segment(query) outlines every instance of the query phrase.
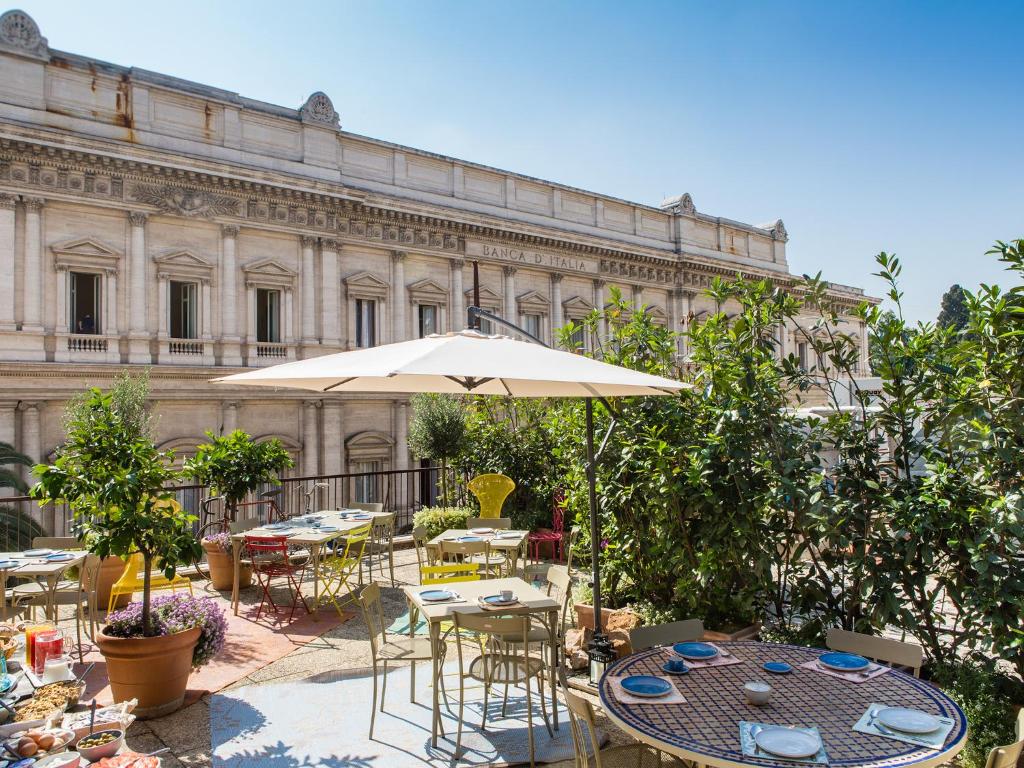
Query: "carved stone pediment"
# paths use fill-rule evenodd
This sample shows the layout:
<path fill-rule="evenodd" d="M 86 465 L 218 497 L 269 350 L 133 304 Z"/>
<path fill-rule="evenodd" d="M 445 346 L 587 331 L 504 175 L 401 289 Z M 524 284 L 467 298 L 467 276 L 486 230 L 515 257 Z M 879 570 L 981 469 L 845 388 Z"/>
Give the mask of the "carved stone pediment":
<path fill-rule="evenodd" d="M 412 301 L 417 304 L 446 305 L 448 301 L 448 293 L 447 289 L 431 279 L 427 278 L 416 282 L 410 285 L 407 290 Z"/>
<path fill-rule="evenodd" d="M 566 317 L 580 318 L 590 313 L 594 309 L 594 305 L 579 296 L 573 296 L 563 301 L 563 310 Z"/>
<path fill-rule="evenodd" d="M 158 275 L 162 277 L 179 278 L 192 278 L 204 281 L 211 280 L 213 273 L 213 264 L 192 252 L 186 249 L 177 249 L 154 257 L 153 260 L 158 269 Z"/>
<path fill-rule="evenodd" d="M 645 313 L 653 319 L 657 323 L 663 325 L 667 323 L 667 316 L 664 310 L 660 307 L 656 305 L 649 305 L 644 308 Z"/>
<path fill-rule="evenodd" d="M 122 253 L 100 241 L 92 238 L 86 237 L 66 241 L 52 245 L 51 249 L 54 254 L 56 267 L 58 271 L 69 269 L 80 269 L 110 271 L 117 271 Z"/>
<path fill-rule="evenodd" d="M 300 109 L 300 119 L 304 122 L 318 124 L 333 127 L 340 127 L 338 114 L 330 98 L 323 91 L 317 91 L 310 95 Z"/>
<path fill-rule="evenodd" d="M 531 290 L 517 297 L 517 301 L 520 313 L 525 314 L 547 314 L 549 310 L 550 304 L 549 298 L 535 290 Z"/>
<path fill-rule="evenodd" d="M 350 297 L 358 298 L 383 299 L 387 297 L 389 286 L 387 282 L 369 272 L 364 271 L 346 277 L 343 281 Z"/>
<path fill-rule="evenodd" d="M 350 435 L 345 441 L 346 453 L 350 460 L 389 460 L 395 441 L 391 435 L 381 431 L 367 430 Z"/>
<path fill-rule="evenodd" d="M 296 273 L 278 262 L 271 259 L 263 259 L 243 266 L 242 269 L 246 276 L 246 285 L 275 286 L 287 288 L 294 288 Z"/>
<path fill-rule="evenodd" d="M 491 289 L 486 287 L 481 286 L 479 293 L 480 295 L 480 303 L 481 307 L 497 307 L 502 303 L 502 299 L 500 295 Z M 471 305 L 474 298 L 474 293 L 472 288 L 465 291 L 467 305 Z"/>

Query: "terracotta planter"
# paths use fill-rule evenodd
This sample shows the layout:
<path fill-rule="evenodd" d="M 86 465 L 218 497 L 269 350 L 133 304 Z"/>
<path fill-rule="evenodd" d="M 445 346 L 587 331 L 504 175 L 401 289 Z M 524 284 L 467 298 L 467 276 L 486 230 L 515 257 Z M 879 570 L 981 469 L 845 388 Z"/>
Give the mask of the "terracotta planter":
<path fill-rule="evenodd" d="M 97 602 L 99 611 L 106 611 L 112 586 L 120 577 L 124 570 L 125 560 L 115 556 L 111 556 L 102 560 L 100 568 L 97 586 Z M 131 600 L 132 595 L 121 595 L 115 602 L 115 609 L 125 608 Z"/>
<path fill-rule="evenodd" d="M 192 666 L 192 655 L 202 630 L 198 627 L 174 635 L 154 637 L 122 638 L 111 637 L 102 632 L 97 634 L 96 641 L 105 660 L 114 702 L 118 703 L 135 698 L 139 701 L 134 714 L 142 718 L 160 717 L 181 708 Z"/>
<path fill-rule="evenodd" d="M 208 565 L 211 584 L 215 590 L 231 590 L 233 583 L 233 559 L 231 555 L 224 552 L 220 546 L 213 542 L 203 541 L 202 546 L 205 553 Z M 240 564 L 239 581 L 239 589 L 250 587 L 252 578 L 252 571 L 250 565 Z"/>
<path fill-rule="evenodd" d="M 759 631 L 760 627 L 760 622 L 756 623 L 731 632 L 725 632 L 714 630 L 705 629 L 703 636 L 703 640 L 712 642 L 717 641 L 725 642 L 739 640 L 751 639 L 755 637 Z"/>
<path fill-rule="evenodd" d="M 575 604 L 575 608 L 577 617 L 577 627 L 584 629 L 595 630 L 594 609 L 593 605 L 585 604 Z M 608 628 L 608 623 L 617 610 L 602 607 L 601 617 L 602 631 L 606 632 Z"/>

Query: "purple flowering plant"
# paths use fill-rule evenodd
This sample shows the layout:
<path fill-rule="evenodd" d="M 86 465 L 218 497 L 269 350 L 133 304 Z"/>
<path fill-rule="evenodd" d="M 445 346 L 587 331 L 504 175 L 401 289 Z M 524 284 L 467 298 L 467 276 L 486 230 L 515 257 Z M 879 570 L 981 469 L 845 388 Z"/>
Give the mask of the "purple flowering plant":
<path fill-rule="evenodd" d="M 227 619 L 223 609 L 211 598 L 198 598 L 183 594 L 158 597 L 152 600 L 150 613 L 153 635 L 167 635 L 179 633 L 197 627 L 201 628 L 199 639 L 193 653 L 192 666 L 198 668 L 208 663 L 223 650 L 226 639 Z M 133 602 L 123 609 L 110 613 L 107 618 L 106 634 L 116 637 L 128 638 L 143 637 L 142 602 Z"/>
<path fill-rule="evenodd" d="M 204 537 L 203 541 L 215 544 L 219 549 L 225 553 L 230 553 L 232 550 L 230 534 L 227 532 L 222 532 L 220 533 L 212 534 Z"/>

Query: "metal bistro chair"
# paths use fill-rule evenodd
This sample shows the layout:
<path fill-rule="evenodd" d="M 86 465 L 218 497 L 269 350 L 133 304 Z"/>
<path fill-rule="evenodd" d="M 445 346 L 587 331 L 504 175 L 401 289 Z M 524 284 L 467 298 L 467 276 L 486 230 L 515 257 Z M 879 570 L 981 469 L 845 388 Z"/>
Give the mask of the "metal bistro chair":
<path fill-rule="evenodd" d="M 436 545 L 429 544 L 429 535 L 425 526 L 420 525 L 415 527 L 412 533 L 413 541 L 417 558 L 417 563 L 420 575 L 420 581 L 423 582 L 423 569 L 437 564 L 440 558 L 440 548 Z"/>
<path fill-rule="evenodd" d="M 985 768 L 1016 768 L 1024 748 L 1024 708 L 1018 712 L 1015 727 L 1016 741 L 1010 745 L 994 747 L 988 754 Z"/>
<path fill-rule="evenodd" d="M 704 627 L 701 619 L 688 619 L 679 621 L 661 624 L 637 627 L 629 631 L 629 636 L 631 648 L 635 652 L 651 648 L 655 646 L 700 640 L 704 633 Z"/>
<path fill-rule="evenodd" d="M 564 525 L 564 506 L 561 494 L 557 494 L 555 499 L 552 516 L 552 531 L 546 531 L 531 532 L 528 537 L 532 560 L 536 562 L 541 561 L 541 550 L 543 545 L 550 545 L 553 559 L 557 561 L 565 560 L 564 545 L 565 536 Z"/>
<path fill-rule="evenodd" d="M 362 589 L 359 600 L 369 632 L 373 673 L 373 693 L 371 703 L 371 716 L 369 738 L 373 738 L 377 700 L 378 662 L 382 662 L 383 677 L 380 693 L 380 711 L 384 712 L 388 664 L 398 662 L 410 662 L 410 702 L 415 702 L 415 670 L 417 661 L 432 661 L 431 641 L 427 638 L 415 638 L 410 627 L 410 636 L 388 640 L 387 638 L 381 601 L 380 587 L 376 582 L 371 582 Z M 442 642 L 440 646 L 441 658 L 438 663 L 443 664 L 444 651 L 446 647 Z"/>
<path fill-rule="evenodd" d="M 528 642 L 521 645 L 509 645 L 500 642 L 500 636 L 518 634 L 525 636 L 529 633 L 529 616 L 496 616 L 454 612 L 453 616 L 459 665 L 459 692 L 458 725 L 455 755 L 459 755 L 464 722 L 465 686 L 466 677 L 484 684 L 484 693 L 481 730 L 486 730 L 489 692 L 492 685 L 505 684 L 507 700 L 507 685 L 524 685 L 526 693 L 527 729 L 531 766 L 535 764 L 531 680 L 535 681 L 540 696 L 543 718 L 549 734 L 553 735 L 548 717 L 544 692 L 544 682 L 547 666 L 543 659 L 530 655 Z M 479 638 L 490 638 L 489 648 L 470 661 L 466 659 L 463 649 L 464 632 L 477 633 Z"/>
<path fill-rule="evenodd" d="M 828 631 L 826 638 L 826 645 L 831 650 L 862 655 L 879 662 L 883 662 L 891 666 L 896 665 L 906 667 L 912 670 L 914 677 L 919 677 L 924 655 L 923 648 L 918 645 L 887 638 L 862 634 L 837 628 L 833 628 Z"/>
<path fill-rule="evenodd" d="M 357 578 L 361 572 L 361 565 L 366 546 L 371 534 L 372 523 L 368 523 L 349 532 L 344 541 L 344 551 L 339 555 L 337 550 L 320 561 L 321 601 L 328 600 L 332 603 L 340 616 L 344 618 L 343 605 L 356 600 L 356 589 L 357 583 L 353 583 L 353 576 Z"/>
<path fill-rule="evenodd" d="M 114 610 L 114 606 L 121 595 L 132 595 L 143 590 L 144 580 L 145 562 L 142 554 L 136 553 L 130 556 L 121 575 L 111 588 L 107 609 L 108 613 Z M 170 589 L 173 593 L 179 588 L 187 588 L 190 594 L 194 594 L 191 580 L 180 574 L 176 574 L 169 580 L 163 573 L 152 571 L 149 576 L 151 590 L 159 590 Z"/>
<path fill-rule="evenodd" d="M 372 522 L 370 539 L 368 543 L 368 564 L 367 568 L 370 580 L 372 581 L 375 563 L 379 573 L 383 577 L 383 560 L 386 555 L 390 575 L 391 587 L 395 588 L 394 554 L 395 513 L 376 517 Z"/>
<path fill-rule="evenodd" d="M 442 560 L 446 563 L 473 563 L 478 565 L 483 578 L 491 578 L 500 575 L 505 563 L 504 555 L 493 556 L 489 541 L 470 542 L 450 541 L 441 541 Z"/>
<path fill-rule="evenodd" d="M 471 517 L 467 519 L 466 526 L 468 529 L 481 528 L 490 528 L 496 530 L 511 530 L 511 518 L 497 517 L 499 518 Z"/>
<path fill-rule="evenodd" d="M 300 601 L 308 612 L 308 607 L 301 593 L 301 586 L 306 564 L 296 565 L 289 558 L 288 538 L 284 536 L 258 536 L 246 535 L 245 546 L 251 562 L 254 575 L 263 592 L 255 619 L 257 622 L 265 604 L 269 602 L 276 615 L 279 609 L 270 592 L 272 578 L 283 576 L 293 594 L 292 606 L 289 615 L 289 622 L 294 616 L 295 609 Z"/>
<path fill-rule="evenodd" d="M 516 486 L 515 482 L 506 476 L 501 474 L 490 473 L 478 475 L 469 481 L 468 487 L 477 499 L 480 506 L 480 518 L 497 518 L 501 516 L 501 510 L 506 499 Z"/>

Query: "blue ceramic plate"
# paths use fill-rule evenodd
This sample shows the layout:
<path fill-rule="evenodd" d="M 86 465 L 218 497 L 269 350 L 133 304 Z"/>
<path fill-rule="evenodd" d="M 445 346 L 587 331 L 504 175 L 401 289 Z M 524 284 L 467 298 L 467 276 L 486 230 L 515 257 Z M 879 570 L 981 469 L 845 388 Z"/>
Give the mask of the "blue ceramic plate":
<path fill-rule="evenodd" d="M 370 520 L 373 516 L 369 514 L 357 514 L 352 516 L 352 519 L 357 520 Z"/>
<path fill-rule="evenodd" d="M 684 642 L 673 645 L 673 651 L 678 655 L 686 659 L 699 660 L 705 660 L 713 658 L 718 655 L 718 649 L 708 643 L 698 642 Z"/>
<path fill-rule="evenodd" d="M 8 569 L 18 567 L 23 563 L 13 560 L 0 560 L 0 569 Z"/>
<path fill-rule="evenodd" d="M 785 662 L 768 662 L 763 665 L 763 669 L 774 674 L 786 674 L 792 672 L 793 668 L 791 665 Z"/>
<path fill-rule="evenodd" d="M 461 536 L 455 540 L 461 542 L 479 542 L 484 540 L 480 537 L 476 536 Z"/>
<path fill-rule="evenodd" d="M 830 652 L 820 655 L 818 661 L 826 667 L 842 672 L 857 671 L 862 670 L 868 667 L 870 663 L 867 658 L 854 654 L 835 652 Z"/>
<path fill-rule="evenodd" d="M 502 605 L 510 605 L 518 602 L 516 597 L 514 594 L 511 600 L 504 600 L 500 594 L 498 595 L 493 595 L 482 598 L 483 601 L 489 605 L 501 606 Z"/>
<path fill-rule="evenodd" d="M 448 590 L 427 590 L 418 594 L 424 602 L 443 602 L 455 598 L 455 594 Z"/>
<path fill-rule="evenodd" d="M 635 675 L 626 677 L 621 680 L 622 689 L 633 696 L 652 698 L 658 698 L 666 696 L 672 692 L 673 686 L 666 680 L 651 675 Z"/>
<path fill-rule="evenodd" d="M 333 526 L 320 526 L 315 529 L 321 532 L 337 532 L 340 528 Z"/>
<path fill-rule="evenodd" d="M 74 556 L 68 553 L 57 553 L 46 556 L 45 559 L 48 562 L 60 562 L 69 560 L 74 559 Z"/>
<path fill-rule="evenodd" d="M 689 667 L 684 664 L 678 669 L 670 669 L 670 662 L 666 662 L 662 665 L 662 669 L 666 674 L 673 675 L 684 675 L 689 673 Z"/>

